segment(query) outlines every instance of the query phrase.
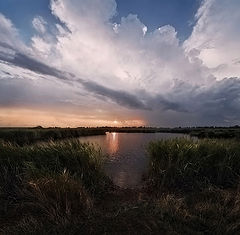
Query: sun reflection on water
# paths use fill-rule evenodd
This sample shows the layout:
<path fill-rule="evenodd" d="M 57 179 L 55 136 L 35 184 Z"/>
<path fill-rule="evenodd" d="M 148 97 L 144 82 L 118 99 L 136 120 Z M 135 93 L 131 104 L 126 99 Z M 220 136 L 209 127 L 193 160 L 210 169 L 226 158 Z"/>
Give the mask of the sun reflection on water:
<path fill-rule="evenodd" d="M 108 133 L 107 136 L 108 152 L 110 155 L 114 155 L 118 150 L 119 148 L 118 133 L 114 132 L 110 133 Z"/>

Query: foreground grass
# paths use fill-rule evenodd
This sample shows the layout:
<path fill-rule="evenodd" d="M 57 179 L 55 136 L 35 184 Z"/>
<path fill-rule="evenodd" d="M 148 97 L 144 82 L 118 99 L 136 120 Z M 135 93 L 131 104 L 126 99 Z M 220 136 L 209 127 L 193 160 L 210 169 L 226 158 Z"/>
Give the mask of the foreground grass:
<path fill-rule="evenodd" d="M 239 187 L 240 177 L 240 146 L 238 140 L 223 140 L 203 139 L 199 140 L 182 138 L 183 139 L 166 140 L 162 140 L 150 143 L 148 147 L 148 151 L 150 159 L 149 166 L 148 188 L 150 195 L 155 195 L 156 201 L 160 200 L 163 210 L 169 218 L 169 221 L 174 220 L 168 231 L 172 229 L 179 234 L 187 233 L 188 234 L 240 234 L 240 191 Z"/>
<path fill-rule="evenodd" d="M 149 166 L 149 174 L 146 187 L 138 190 L 124 189 L 113 187 L 110 180 L 105 176 L 102 170 L 102 164 L 104 157 L 101 152 L 90 145 L 82 144 L 75 140 L 33 145 L 21 147 L 17 145 L 4 143 L 0 144 L 0 193 L 0 234 L 7 234 L 239 234 L 240 228 L 240 208 L 239 171 L 240 148 L 236 141 L 212 140 L 198 140 L 177 139 L 151 143 L 148 150 L 150 159 Z"/>
<path fill-rule="evenodd" d="M 160 189 L 196 190 L 213 185 L 222 188 L 235 188 L 239 185 L 240 167 L 240 146 L 238 141 L 230 140 L 215 140 L 205 139 L 201 140 L 187 139 L 176 139 L 174 140 L 163 140 L 156 142 L 150 143 L 148 150 L 150 158 L 150 170 L 149 175 L 151 184 Z"/>
<path fill-rule="evenodd" d="M 102 198 L 104 194 L 111 186 L 111 182 L 104 174 L 101 167 L 102 163 L 104 157 L 101 152 L 90 145 L 81 143 L 77 140 L 70 140 L 59 142 L 52 142 L 22 147 L 8 143 L 0 143 L 0 150 L 0 224 L 0 228 L 4 227 L 3 232 L 10 233 L 20 231 L 24 232 L 25 226 L 29 229 L 39 229 L 39 226 L 46 221 L 50 224 L 45 229 L 64 224 L 73 218 L 81 221 L 85 221 L 91 213 L 94 203 Z M 30 225 L 35 222 L 35 227 Z"/>

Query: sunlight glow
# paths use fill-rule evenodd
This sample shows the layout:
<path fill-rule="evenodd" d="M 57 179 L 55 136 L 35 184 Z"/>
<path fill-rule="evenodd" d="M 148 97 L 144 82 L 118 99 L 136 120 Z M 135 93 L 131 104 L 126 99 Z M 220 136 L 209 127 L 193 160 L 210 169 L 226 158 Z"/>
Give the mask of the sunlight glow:
<path fill-rule="evenodd" d="M 118 133 L 114 132 L 110 133 L 107 136 L 108 146 L 110 155 L 114 155 L 118 150 L 119 146 L 118 137 Z"/>

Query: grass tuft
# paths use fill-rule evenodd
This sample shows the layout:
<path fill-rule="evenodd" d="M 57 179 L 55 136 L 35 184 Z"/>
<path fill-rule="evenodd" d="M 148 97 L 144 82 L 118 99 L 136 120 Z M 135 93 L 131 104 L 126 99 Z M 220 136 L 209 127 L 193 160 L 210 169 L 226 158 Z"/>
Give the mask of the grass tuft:
<path fill-rule="evenodd" d="M 167 189 L 169 190 L 173 189 L 186 190 L 196 190 L 207 187 L 210 185 L 214 185 L 223 188 L 230 188 L 238 186 L 240 173 L 240 146 L 237 141 L 229 140 L 213 140 L 207 139 L 201 140 L 181 138 L 183 139 L 163 140 L 150 143 L 148 151 L 150 157 L 149 176 L 150 184 L 155 187 L 161 190 Z"/>

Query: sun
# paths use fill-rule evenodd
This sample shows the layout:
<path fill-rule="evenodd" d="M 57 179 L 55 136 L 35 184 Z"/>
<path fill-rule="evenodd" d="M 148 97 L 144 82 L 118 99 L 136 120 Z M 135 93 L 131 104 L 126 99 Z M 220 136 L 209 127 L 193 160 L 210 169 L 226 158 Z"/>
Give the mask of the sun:
<path fill-rule="evenodd" d="M 118 121 L 116 120 L 115 119 L 113 123 L 115 124 L 118 124 Z"/>

